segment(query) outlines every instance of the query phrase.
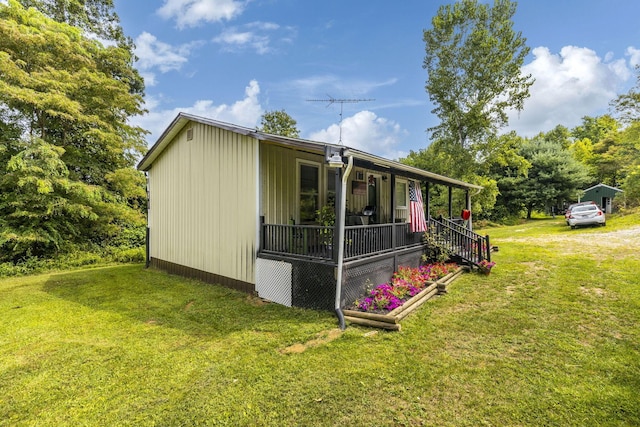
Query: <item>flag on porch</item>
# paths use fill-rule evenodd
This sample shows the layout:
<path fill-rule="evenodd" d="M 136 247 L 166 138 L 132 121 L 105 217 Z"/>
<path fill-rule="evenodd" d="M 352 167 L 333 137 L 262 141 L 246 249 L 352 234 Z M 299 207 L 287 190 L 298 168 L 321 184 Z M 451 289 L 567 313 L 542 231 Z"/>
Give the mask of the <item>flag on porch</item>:
<path fill-rule="evenodd" d="M 409 181 L 410 216 L 410 228 L 411 232 L 425 232 L 427 229 L 424 210 L 421 190 L 418 182 Z"/>

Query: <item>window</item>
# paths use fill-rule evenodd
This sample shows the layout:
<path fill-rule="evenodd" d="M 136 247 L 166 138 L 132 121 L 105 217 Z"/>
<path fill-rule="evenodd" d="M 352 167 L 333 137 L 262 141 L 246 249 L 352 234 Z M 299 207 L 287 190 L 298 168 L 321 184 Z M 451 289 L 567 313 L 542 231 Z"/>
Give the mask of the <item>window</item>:
<path fill-rule="evenodd" d="M 299 163 L 299 218 L 301 224 L 315 222 L 316 212 L 319 208 L 319 167 L 315 165 L 303 163 Z"/>
<path fill-rule="evenodd" d="M 395 190 L 396 208 L 407 208 L 408 204 L 407 187 L 407 181 L 396 181 Z"/>

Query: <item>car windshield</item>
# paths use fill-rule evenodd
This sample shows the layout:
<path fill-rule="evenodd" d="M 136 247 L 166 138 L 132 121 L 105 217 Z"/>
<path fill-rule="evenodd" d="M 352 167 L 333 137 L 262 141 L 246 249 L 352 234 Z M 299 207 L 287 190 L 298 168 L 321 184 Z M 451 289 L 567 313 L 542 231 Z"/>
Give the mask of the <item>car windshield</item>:
<path fill-rule="evenodd" d="M 582 212 L 593 211 L 597 210 L 597 206 L 595 205 L 587 205 L 585 206 L 578 206 L 572 209 L 572 212 Z"/>

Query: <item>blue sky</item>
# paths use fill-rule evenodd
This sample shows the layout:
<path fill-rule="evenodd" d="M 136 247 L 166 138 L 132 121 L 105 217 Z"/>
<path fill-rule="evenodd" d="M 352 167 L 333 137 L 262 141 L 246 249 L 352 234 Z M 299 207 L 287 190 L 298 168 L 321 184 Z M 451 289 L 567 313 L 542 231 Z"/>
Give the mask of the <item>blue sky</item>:
<path fill-rule="evenodd" d="M 290 0 L 175 0 L 150 1 L 114 0 L 124 31 L 136 42 L 137 67 L 146 80 L 146 107 L 150 112 L 134 121 L 153 133 L 147 138 L 150 146 L 179 111 L 183 111 L 249 127 L 258 126 L 263 112 L 283 109 L 294 118 L 303 138 L 336 143 L 339 139 L 340 105 L 306 101 L 310 99 L 371 99 L 375 100 L 343 104 L 342 139 L 343 144 L 394 159 L 430 144 L 426 129 L 438 123 L 424 88 L 427 76 L 422 67 L 424 56 L 423 30 L 428 28 L 439 6 L 448 2 L 431 0 L 332 0 L 312 1 Z M 523 112 L 512 115 L 508 130 L 516 130 L 521 136 L 532 136 L 561 124 L 571 128 L 585 115 L 594 116 L 606 113 L 611 99 L 635 85 L 634 66 L 640 62 L 640 1 L 633 0 L 520 0 L 514 22 L 515 29 L 522 32 L 532 50 L 525 63 L 523 72 L 532 74 L 536 80 Z"/>

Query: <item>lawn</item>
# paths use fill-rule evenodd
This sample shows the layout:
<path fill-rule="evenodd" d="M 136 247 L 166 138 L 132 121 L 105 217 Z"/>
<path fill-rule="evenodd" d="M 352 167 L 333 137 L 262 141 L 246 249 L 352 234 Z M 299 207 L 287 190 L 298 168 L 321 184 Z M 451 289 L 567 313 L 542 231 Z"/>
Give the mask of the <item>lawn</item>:
<path fill-rule="evenodd" d="M 0 280 L 0 425 L 175 426 L 179 425 L 280 426 L 401 426 L 406 425 L 469 426 L 625 426 L 640 425 L 640 219 L 637 215 L 608 219 L 607 227 L 570 230 L 562 218 L 530 221 L 521 225 L 485 230 L 500 250 L 492 255 L 497 263 L 490 276 L 468 274 L 455 281 L 446 296 L 433 299 L 403 321 L 402 332 L 388 332 L 350 326 L 340 335 L 334 314 L 265 304 L 245 294 L 144 269 L 142 265 L 125 265 Z"/>

